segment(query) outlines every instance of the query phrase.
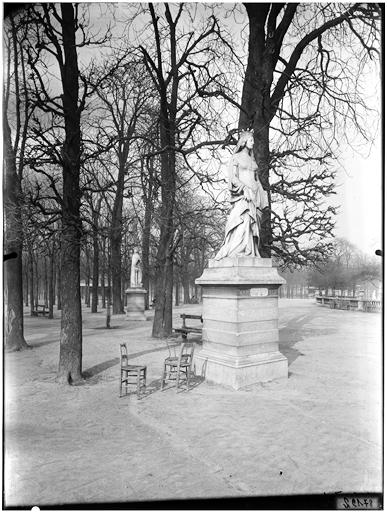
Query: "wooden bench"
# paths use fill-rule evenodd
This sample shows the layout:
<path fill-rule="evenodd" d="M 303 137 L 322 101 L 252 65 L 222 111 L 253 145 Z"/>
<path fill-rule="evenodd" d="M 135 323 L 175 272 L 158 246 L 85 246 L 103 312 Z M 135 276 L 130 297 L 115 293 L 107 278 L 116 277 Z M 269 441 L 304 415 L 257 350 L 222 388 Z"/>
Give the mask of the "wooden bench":
<path fill-rule="evenodd" d="M 49 311 L 47 306 L 39 304 L 37 306 L 36 304 L 36 309 L 32 310 L 32 316 L 37 316 L 41 315 L 44 316 L 49 315 Z"/>
<path fill-rule="evenodd" d="M 203 324 L 203 320 L 201 315 L 181 314 L 180 316 L 183 320 L 182 326 L 179 328 L 174 328 L 175 333 L 181 333 L 183 340 L 186 340 L 189 333 L 193 333 L 200 334 L 202 333 L 202 326 L 188 326 L 186 323 L 186 319 L 200 320 Z"/>
<path fill-rule="evenodd" d="M 363 306 L 364 311 L 367 312 L 380 312 L 381 310 L 381 301 L 375 300 L 365 300 Z"/>
<path fill-rule="evenodd" d="M 322 296 L 316 296 L 316 300 L 317 304 L 328 305 L 332 309 L 339 309 L 350 310 L 354 311 L 358 310 L 359 303 L 359 299 L 352 297 L 346 297 L 338 296 L 334 297 Z"/>

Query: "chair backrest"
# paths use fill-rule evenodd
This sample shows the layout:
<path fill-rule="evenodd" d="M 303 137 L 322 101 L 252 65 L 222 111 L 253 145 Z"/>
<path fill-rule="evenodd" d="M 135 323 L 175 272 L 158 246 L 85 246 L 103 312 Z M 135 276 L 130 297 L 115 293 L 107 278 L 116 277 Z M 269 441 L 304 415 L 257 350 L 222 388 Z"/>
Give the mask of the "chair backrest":
<path fill-rule="evenodd" d="M 169 339 L 165 340 L 169 353 L 169 357 L 178 357 L 178 353 L 177 348 L 180 348 L 180 342 L 176 340 L 167 340 Z"/>
<path fill-rule="evenodd" d="M 126 343 L 121 343 L 120 346 L 120 357 L 121 365 L 125 364 L 126 365 L 128 361 L 127 347 Z"/>
<path fill-rule="evenodd" d="M 195 345 L 193 342 L 187 342 L 181 344 L 181 348 L 180 351 L 178 364 L 182 363 L 186 364 L 187 362 L 191 368 L 191 366 L 193 361 L 193 357 Z"/>

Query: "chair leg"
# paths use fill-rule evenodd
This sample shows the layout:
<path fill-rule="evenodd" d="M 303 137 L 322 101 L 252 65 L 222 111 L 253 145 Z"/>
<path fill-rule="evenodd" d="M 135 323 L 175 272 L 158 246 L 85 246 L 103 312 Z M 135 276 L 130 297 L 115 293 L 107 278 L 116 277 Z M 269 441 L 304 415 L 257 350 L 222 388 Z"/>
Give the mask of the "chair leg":
<path fill-rule="evenodd" d="M 161 384 L 161 390 L 163 390 L 164 389 L 164 385 L 166 376 L 166 366 L 164 363 L 164 367 L 162 375 Z"/>
<path fill-rule="evenodd" d="M 121 369 L 120 373 L 120 377 L 119 392 L 119 396 L 121 399 L 122 395 L 122 373 L 123 373 Z"/>
<path fill-rule="evenodd" d="M 176 383 L 176 392 L 178 392 L 178 390 L 180 379 L 180 367 L 177 368 Z"/>
<path fill-rule="evenodd" d="M 139 398 L 140 392 L 140 381 L 141 373 L 139 369 L 137 372 L 137 398 Z"/>
<path fill-rule="evenodd" d="M 188 367 L 187 366 L 185 370 L 186 372 L 186 382 L 187 390 L 189 390 L 189 382 L 190 368 Z"/>

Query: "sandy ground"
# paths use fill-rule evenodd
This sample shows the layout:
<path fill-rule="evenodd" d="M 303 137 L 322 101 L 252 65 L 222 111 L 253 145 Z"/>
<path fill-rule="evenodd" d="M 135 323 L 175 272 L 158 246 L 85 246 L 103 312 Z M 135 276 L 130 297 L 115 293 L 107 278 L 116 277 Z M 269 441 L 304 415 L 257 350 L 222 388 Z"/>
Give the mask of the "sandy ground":
<path fill-rule="evenodd" d="M 379 314 L 333 310 L 314 304 L 312 300 L 280 299 L 280 349 L 289 361 L 289 379 L 250 386 L 238 391 L 210 384 L 197 377 L 191 391 L 159 390 L 163 359 L 167 353 L 164 342 L 150 338 L 152 322 L 129 322 L 122 316 L 113 316 L 111 330 L 104 329 L 105 318 L 102 312 L 93 315 L 84 310 L 84 345 L 83 368 L 88 377 L 82 386 L 60 386 L 55 379 L 59 355 L 59 311 L 53 320 L 29 317 L 26 310 L 25 326 L 26 338 L 34 350 L 5 355 L 4 439 L 5 443 L 5 506 L 25 507 L 174 499 L 363 492 L 382 492 L 382 357 L 381 318 Z M 145 396 L 139 401 L 134 393 L 119 399 L 119 342 L 127 341 L 131 360 L 148 366 L 148 388 Z M 183 312 L 201 313 L 199 305 L 176 308 L 174 325 L 180 325 L 178 315 Z"/>

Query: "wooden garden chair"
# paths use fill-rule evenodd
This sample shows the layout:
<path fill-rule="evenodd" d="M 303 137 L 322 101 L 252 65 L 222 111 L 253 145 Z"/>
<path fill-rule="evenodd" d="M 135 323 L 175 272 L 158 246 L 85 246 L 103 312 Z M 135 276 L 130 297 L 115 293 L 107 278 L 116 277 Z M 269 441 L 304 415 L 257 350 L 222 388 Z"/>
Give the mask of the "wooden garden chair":
<path fill-rule="evenodd" d="M 127 395 L 128 385 L 135 384 L 136 386 L 137 397 L 139 397 L 141 388 L 146 387 L 146 377 L 147 367 L 144 365 L 136 365 L 128 364 L 128 355 L 126 342 L 119 345 L 120 347 L 120 397 L 122 397 L 123 384 L 125 387 L 125 393 Z"/>

